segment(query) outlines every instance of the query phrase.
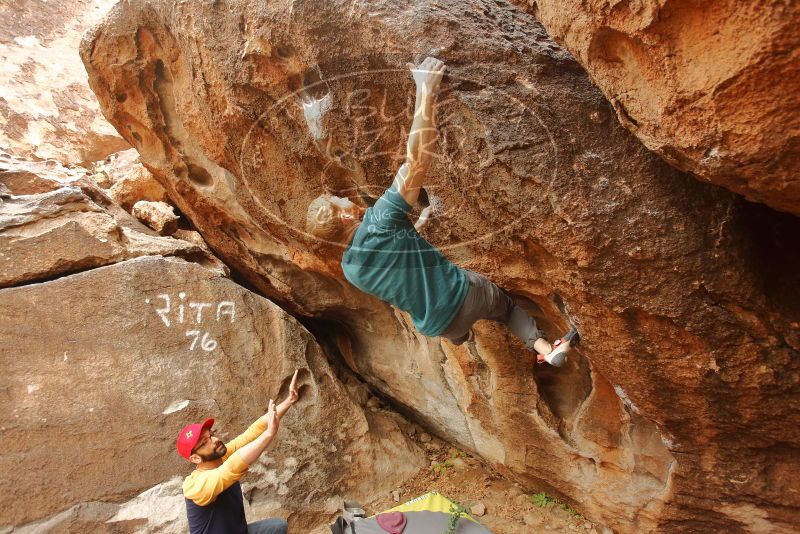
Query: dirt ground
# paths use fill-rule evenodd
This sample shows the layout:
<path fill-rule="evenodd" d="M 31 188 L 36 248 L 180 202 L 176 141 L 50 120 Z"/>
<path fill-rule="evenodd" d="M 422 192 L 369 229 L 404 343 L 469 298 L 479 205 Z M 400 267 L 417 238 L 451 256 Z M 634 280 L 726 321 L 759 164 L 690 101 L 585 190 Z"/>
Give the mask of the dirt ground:
<path fill-rule="evenodd" d="M 392 494 L 383 495 L 362 505 L 369 516 L 375 514 L 433 490 L 469 508 L 485 506 L 485 513 L 479 516 L 473 512 L 474 517 L 495 534 L 567 533 L 610 534 L 611 530 L 587 520 L 573 509 L 553 501 L 541 494 L 538 498 L 539 506 L 532 501 L 532 492 L 526 493 L 523 489 L 495 472 L 478 460 L 422 432 L 415 437 L 427 451 L 431 466 L 420 471 Z"/>

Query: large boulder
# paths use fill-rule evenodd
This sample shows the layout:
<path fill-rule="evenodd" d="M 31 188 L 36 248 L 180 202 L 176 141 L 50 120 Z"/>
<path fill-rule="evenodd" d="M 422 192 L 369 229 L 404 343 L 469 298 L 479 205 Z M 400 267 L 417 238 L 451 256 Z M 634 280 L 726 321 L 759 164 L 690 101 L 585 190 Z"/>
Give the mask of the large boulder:
<path fill-rule="evenodd" d="M 791 490 L 800 470 L 800 373 L 798 222 L 677 171 L 650 152 L 614 120 L 614 111 L 577 63 L 530 16 L 503 2 L 478 0 L 417 2 L 413 4 L 294 1 L 183 2 L 133 0 L 119 4 L 84 40 L 81 53 L 104 113 L 207 241 L 252 286 L 303 319 L 318 339 L 358 374 L 441 437 L 477 453 L 525 486 L 547 485 L 589 516 L 622 531 L 786 529 L 800 521 L 800 496 Z M 344 280 L 339 265 L 342 249 L 315 242 L 303 230 L 307 205 L 324 190 L 348 195 L 364 205 L 384 191 L 403 158 L 414 88 L 404 62 L 433 53 L 450 65 L 440 98 L 438 156 L 429 176 L 429 192 L 443 198 L 445 213 L 424 235 L 462 266 L 485 274 L 529 306 L 551 339 L 573 322 L 583 338 L 565 370 L 533 368 L 534 358 L 503 327 L 479 323 L 476 343 L 457 346 L 416 334 L 408 316 L 354 289 Z"/>
<path fill-rule="evenodd" d="M 300 400 L 285 417 L 276 444 L 251 467 L 243 482 L 252 520 L 272 515 L 287 516 L 293 528 L 305 532 L 336 510 L 344 497 L 363 499 L 388 491 L 425 465 L 425 455 L 400 430 L 401 419 L 386 412 L 365 411 L 367 394 L 357 382 L 347 388 L 346 372 L 331 366 L 310 332 L 278 306 L 199 265 L 177 258 L 143 257 L 36 284 L 0 290 L 0 307 L 5 313 L 0 329 L 3 407 L 0 423 L 7 445 L 0 457 L 2 528 L 15 526 L 24 532 L 186 532 L 186 522 L 180 481 L 192 468 L 175 450 L 175 438 L 182 425 L 212 416 L 224 439 L 232 438 L 265 412 L 267 401 L 284 397 L 293 371 L 300 368 Z"/>
<path fill-rule="evenodd" d="M 78 173 L 69 174 L 59 165 L 0 158 L 0 186 L 6 192 L 0 192 L 0 288 L 44 280 L 141 256 L 178 256 L 195 260 L 224 273 L 228 270 L 205 246 L 183 240 L 162 237 L 139 222 L 114 203 L 93 181 Z"/>
<path fill-rule="evenodd" d="M 100 114 L 98 105 L 87 85 L 86 73 L 81 63 L 77 50 L 83 31 L 100 20 L 117 0 L 18 0 L 0 4 L 0 60 L 3 66 L 3 83 L 0 89 L 0 146 L 15 155 L 33 159 L 55 159 L 67 164 L 88 164 L 129 146 Z"/>
<path fill-rule="evenodd" d="M 670 163 L 701 178 L 778 209 L 800 216 L 800 21 L 800 5 L 796 2 L 767 2 L 760 0 L 729 0 L 709 2 L 693 0 L 590 0 L 513 0 L 539 19 L 552 37 L 572 53 L 611 102 L 621 123 L 649 147 Z"/>

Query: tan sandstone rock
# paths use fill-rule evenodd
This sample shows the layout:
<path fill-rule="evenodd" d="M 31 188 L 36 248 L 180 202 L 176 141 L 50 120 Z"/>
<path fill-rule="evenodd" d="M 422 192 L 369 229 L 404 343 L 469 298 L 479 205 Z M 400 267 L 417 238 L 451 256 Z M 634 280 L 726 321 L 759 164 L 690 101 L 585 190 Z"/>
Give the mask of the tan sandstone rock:
<path fill-rule="evenodd" d="M 81 168 L 72 168 L 66 167 L 54 160 L 42 161 L 32 161 L 0 151 L 0 181 L 9 193 L 16 195 L 28 195 L 49 192 L 66 185 L 70 185 L 86 176 L 86 170 Z"/>
<path fill-rule="evenodd" d="M 348 395 L 326 357 L 307 330 L 275 304 L 198 265 L 176 258 L 137 258 L 44 283 L 0 290 L 0 308 L 5 312 L 0 327 L 0 391 L 5 409 L 0 414 L 0 426 L 8 443 L 0 457 L 0 506 L 4 510 L 0 529 L 18 524 L 23 532 L 143 532 L 186 532 L 185 514 L 179 481 L 192 467 L 175 452 L 175 434 L 185 423 L 212 416 L 223 438 L 231 439 L 264 413 L 269 398 L 283 398 L 294 369 L 300 369 L 300 400 L 284 418 L 276 444 L 252 466 L 242 483 L 252 520 L 272 515 L 288 517 L 293 530 L 301 532 L 327 518 L 329 506 L 347 496 L 358 499 L 387 492 L 423 466 L 424 454 L 400 432 L 396 416 L 365 413 Z M 333 444 L 342 455 L 324 453 Z M 352 473 L 370 473 L 370 477 L 355 477 Z"/>
<path fill-rule="evenodd" d="M 96 162 L 92 169 L 91 177 L 99 186 L 105 189 L 110 189 L 118 181 L 123 178 L 136 169 L 141 169 L 138 152 L 134 149 L 129 149 L 118 152 L 112 154 L 103 160 Z"/>
<path fill-rule="evenodd" d="M 113 199 L 125 209 L 131 212 L 135 204 L 140 201 L 159 202 L 166 202 L 168 198 L 164 189 L 154 178 L 150 172 L 140 165 L 137 165 L 124 176 L 113 184 L 110 188 L 108 194 Z"/>
<path fill-rule="evenodd" d="M 613 109 L 569 54 L 552 42 L 532 17 L 506 3 L 485 0 L 416 2 L 411 4 L 296 1 L 171 2 L 134 0 L 120 4 L 83 42 L 82 55 L 105 114 L 211 246 L 254 287 L 303 319 L 318 339 L 386 398 L 404 407 L 428 431 L 478 455 L 529 488 L 546 482 L 588 517 L 622 532 L 694 530 L 729 531 L 748 525 L 784 531 L 800 521 L 800 496 L 790 491 L 800 474 L 800 355 L 800 304 L 799 222 L 673 169 L 615 122 Z M 424 235 L 460 265 L 487 275 L 529 307 L 551 340 L 564 332 L 569 321 L 579 328 L 583 340 L 563 370 L 543 367 L 504 328 L 487 322 L 476 325 L 476 342 L 459 346 L 417 335 L 408 316 L 349 286 L 338 267 L 342 250 L 313 241 L 303 231 L 308 203 L 326 190 L 366 204 L 384 191 L 403 158 L 414 90 L 405 62 L 434 53 L 450 66 L 439 99 L 439 138 L 427 188 L 442 199 L 443 213 Z"/>
<path fill-rule="evenodd" d="M 174 213 L 174 208 L 165 202 L 153 202 L 142 200 L 133 205 L 132 213 L 137 219 L 161 235 L 173 235 L 177 229 L 179 219 L 178 215 Z"/>
<path fill-rule="evenodd" d="M 480 517 L 486 514 L 486 505 L 481 502 L 477 502 L 470 507 L 470 514 Z"/>
<path fill-rule="evenodd" d="M 206 247 L 177 239 L 161 237 L 138 222 L 116 205 L 95 185 L 85 177 L 66 177 L 56 171 L 50 172 L 41 164 L 18 165 L 14 162 L 0 161 L 0 182 L 8 188 L 10 195 L 0 199 L 0 287 L 13 286 L 63 275 L 146 255 L 177 256 L 194 259 L 214 268 L 223 275 L 228 269 Z"/>
<path fill-rule="evenodd" d="M 0 145 L 15 155 L 33 159 L 53 158 L 67 164 L 84 164 L 101 159 L 128 146 L 101 115 L 96 101 L 86 83 L 86 72 L 81 64 L 77 49 L 83 32 L 101 18 L 117 0 L 70 0 L 57 2 L 42 0 L 19 0 L 0 4 L 0 19 L 3 23 L 0 33 L 0 59 L 3 81 L 0 87 Z"/>
<path fill-rule="evenodd" d="M 573 53 L 614 106 L 618 120 L 648 146 L 673 165 L 771 207 L 800 216 L 800 31 L 800 5 L 796 2 L 769 2 L 761 0 L 730 0 L 707 2 L 692 0 L 514 0 L 539 19 L 552 37 Z"/>

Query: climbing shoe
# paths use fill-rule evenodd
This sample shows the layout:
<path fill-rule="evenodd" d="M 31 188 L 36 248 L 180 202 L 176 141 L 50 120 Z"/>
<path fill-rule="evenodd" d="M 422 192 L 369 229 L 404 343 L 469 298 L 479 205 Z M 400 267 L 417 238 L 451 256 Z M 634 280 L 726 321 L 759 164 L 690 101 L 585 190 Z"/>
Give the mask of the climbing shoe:
<path fill-rule="evenodd" d="M 556 367 L 561 367 L 566 361 L 566 357 L 569 350 L 570 350 L 572 341 L 577 337 L 577 330 L 572 326 L 567 334 L 553 343 L 551 351 L 547 355 L 539 354 L 537 356 L 537 363 L 547 363 Z"/>

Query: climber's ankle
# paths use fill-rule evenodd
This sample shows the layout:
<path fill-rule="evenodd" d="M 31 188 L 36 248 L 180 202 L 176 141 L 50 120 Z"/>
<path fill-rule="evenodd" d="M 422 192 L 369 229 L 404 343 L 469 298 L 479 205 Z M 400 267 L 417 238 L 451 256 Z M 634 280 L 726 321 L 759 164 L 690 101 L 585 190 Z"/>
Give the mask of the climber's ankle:
<path fill-rule="evenodd" d="M 533 346 L 534 350 L 539 354 L 543 354 L 546 355 L 552 351 L 552 347 L 550 343 L 546 339 L 542 338 L 535 339 Z"/>

